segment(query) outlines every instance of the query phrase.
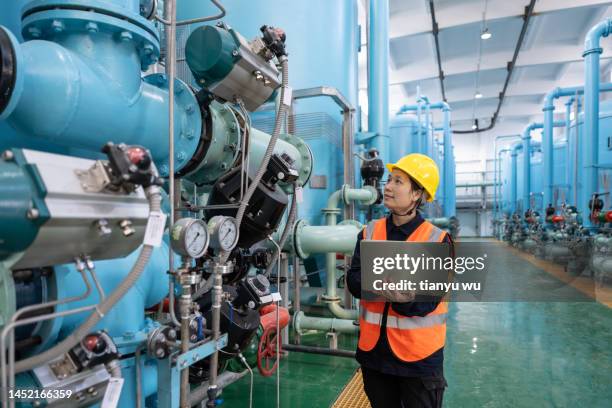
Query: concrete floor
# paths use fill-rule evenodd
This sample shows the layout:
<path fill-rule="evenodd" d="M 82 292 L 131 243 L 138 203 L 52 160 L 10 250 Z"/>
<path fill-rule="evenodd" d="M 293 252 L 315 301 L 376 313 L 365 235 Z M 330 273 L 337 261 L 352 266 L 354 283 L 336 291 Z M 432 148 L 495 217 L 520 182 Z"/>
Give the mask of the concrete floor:
<path fill-rule="evenodd" d="M 450 308 L 447 343 L 445 353 L 445 373 L 449 386 L 445 395 L 444 407 L 609 407 L 612 403 L 612 311 L 608 306 L 586 299 L 582 302 L 519 302 L 453 303 Z M 345 358 L 292 353 L 281 364 L 281 408 L 329 407 L 356 369 L 356 361 Z M 504 279 L 512 290 L 530 290 L 533 279 L 554 282 L 556 278 L 542 269 L 505 247 L 496 254 L 496 274 L 528 277 L 528 279 Z M 263 378 L 256 373 L 253 407 L 276 407 L 276 377 Z M 224 391 L 224 407 L 248 407 L 249 377 L 247 376 Z M 325 337 L 316 334 L 304 337 L 304 344 L 317 344 L 325 346 Z M 356 339 L 344 336 L 342 347 L 350 349 L 355 348 Z"/>

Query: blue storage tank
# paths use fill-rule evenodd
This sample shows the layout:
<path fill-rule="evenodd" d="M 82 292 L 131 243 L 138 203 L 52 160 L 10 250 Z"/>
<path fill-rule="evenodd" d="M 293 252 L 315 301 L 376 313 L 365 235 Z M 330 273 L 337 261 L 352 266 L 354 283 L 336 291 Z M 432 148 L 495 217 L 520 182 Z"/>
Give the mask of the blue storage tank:
<path fill-rule="evenodd" d="M 567 144 L 564 139 L 554 144 L 553 153 L 553 206 L 558 207 L 563 203 L 567 203 L 569 182 L 567 179 Z M 544 205 L 547 206 L 548 202 Z"/>
<path fill-rule="evenodd" d="M 567 143 L 563 140 L 555 142 L 553 163 L 554 167 L 553 182 L 553 195 L 557 207 L 564 202 L 570 205 L 576 205 L 581 213 L 588 214 L 588 203 L 576 203 L 575 197 L 579 197 L 581 188 L 582 156 L 581 142 L 576 145 L 576 131 L 578 131 L 577 141 L 581 139 L 584 131 L 583 120 L 584 114 L 580 113 L 577 121 L 575 120 L 571 123 L 569 135 L 565 135 Z M 598 162 L 599 184 L 599 193 L 610 193 L 612 176 L 612 101 L 601 101 L 600 106 L 600 129 Z M 511 195 L 511 158 L 509 153 L 502 157 L 502 168 L 500 176 L 501 188 L 501 207 L 503 212 L 508 212 L 511 207 L 510 199 Z M 542 169 L 541 163 L 532 155 L 531 192 L 539 193 L 543 191 Z M 522 149 L 517 156 L 518 168 L 518 201 L 521 201 L 522 182 Z M 606 209 L 612 207 L 612 199 L 609 194 L 602 196 Z M 539 211 L 544 210 L 540 198 L 534 201 Z M 578 191 L 573 187 L 578 185 Z"/>
<path fill-rule="evenodd" d="M 389 158 L 390 162 L 395 162 L 405 155 L 410 153 L 417 152 L 417 143 L 418 123 L 416 117 L 409 115 L 398 115 L 391 118 L 390 123 L 389 132 L 390 134 L 389 145 L 394 147 L 389 152 Z"/>
<path fill-rule="evenodd" d="M 612 100 L 600 102 L 599 125 L 599 132 L 598 177 L 599 193 L 610 193 L 610 180 L 612 173 Z M 584 114 L 583 112 L 578 115 L 578 121 L 574 120 L 571 125 L 569 137 L 570 145 L 570 150 L 569 175 L 572 181 L 569 193 L 569 203 L 576 205 L 582 214 L 589 214 L 588 203 L 576 202 L 576 197 L 580 197 L 581 190 L 582 156 L 582 144 L 579 142 L 583 136 L 584 132 Z M 612 205 L 610 194 L 601 197 L 604 201 L 606 210 Z M 577 179 L 578 185 L 577 192 L 573 188 Z M 576 145 L 576 130 L 578 133 L 577 138 L 578 142 Z"/>
<path fill-rule="evenodd" d="M 261 35 L 259 28 L 265 24 L 284 29 L 287 36 L 286 44 L 289 55 L 289 81 L 293 90 L 325 85 L 337 88 L 357 110 L 358 102 L 358 53 L 360 45 L 360 29 L 358 25 L 357 0 L 254 0 L 250 1 L 234 0 L 224 0 L 223 4 L 227 11 L 223 21 L 235 29 L 248 39 Z M 342 186 L 342 162 L 341 126 L 342 116 L 337 105 L 326 97 L 297 101 L 294 107 L 294 133 L 306 140 L 313 152 L 315 159 L 313 175 L 305 188 L 304 201 L 299 207 L 299 216 L 314 224 L 323 224 L 321 211 L 330 195 Z M 179 20 L 217 14 L 218 10 L 209 1 L 195 0 L 183 0 L 178 3 L 177 16 Z M 253 126 L 269 132 L 267 126 L 271 126 L 271 113 L 253 114 Z M 189 33 L 185 32 L 178 36 L 186 40 Z"/>

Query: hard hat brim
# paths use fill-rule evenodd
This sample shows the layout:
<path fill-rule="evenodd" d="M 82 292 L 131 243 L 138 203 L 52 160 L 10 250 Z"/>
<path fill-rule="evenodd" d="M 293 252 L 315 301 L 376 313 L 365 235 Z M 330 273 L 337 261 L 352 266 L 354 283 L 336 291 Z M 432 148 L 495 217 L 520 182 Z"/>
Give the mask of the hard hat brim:
<path fill-rule="evenodd" d="M 416 181 L 420 184 L 421 182 L 416 178 L 408 172 L 392 163 L 388 163 L 385 165 L 390 174 L 394 169 L 402 170 L 401 171 L 403 172 Z M 434 198 L 435 192 L 433 194 L 425 188 L 423 187 L 427 195 L 426 201 L 429 202 L 433 202 Z"/>

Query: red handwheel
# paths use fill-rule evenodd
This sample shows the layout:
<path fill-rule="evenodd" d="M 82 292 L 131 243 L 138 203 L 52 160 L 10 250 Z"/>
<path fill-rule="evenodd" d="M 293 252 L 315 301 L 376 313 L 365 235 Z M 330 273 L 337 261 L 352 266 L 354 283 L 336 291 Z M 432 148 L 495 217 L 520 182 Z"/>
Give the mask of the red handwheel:
<path fill-rule="evenodd" d="M 265 328 L 258 345 L 257 365 L 260 372 L 264 377 L 272 376 L 278 366 L 277 355 L 277 336 L 276 327 L 273 326 Z M 280 343 L 282 345 L 282 337 Z"/>

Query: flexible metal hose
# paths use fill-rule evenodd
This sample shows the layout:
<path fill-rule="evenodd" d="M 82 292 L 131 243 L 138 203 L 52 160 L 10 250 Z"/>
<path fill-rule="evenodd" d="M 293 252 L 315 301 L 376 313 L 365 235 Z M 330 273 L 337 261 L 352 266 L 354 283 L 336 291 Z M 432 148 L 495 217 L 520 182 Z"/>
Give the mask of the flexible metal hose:
<path fill-rule="evenodd" d="M 278 258 L 279 254 L 283 247 L 290 233 L 293 229 L 297 213 L 297 195 L 295 191 L 296 187 L 294 184 L 294 194 L 292 200 L 288 217 L 280 239 L 278 244 L 278 248 L 276 249 L 272 258 L 273 260 Z M 275 263 L 271 262 L 266 269 L 264 274 L 267 278 L 271 272 Z M 278 281 L 279 286 L 281 281 Z M 278 271 L 277 276 L 278 278 Z"/>
<path fill-rule="evenodd" d="M 102 302 L 83 324 L 79 327 L 71 334 L 55 346 L 35 356 L 20 361 L 15 364 L 15 372 L 18 373 L 30 370 L 45 363 L 58 356 L 66 353 L 81 341 L 105 315 L 125 294 L 134 284 L 138 279 L 144 270 L 150 258 L 153 248 L 151 245 L 144 245 L 134 265 L 129 273 L 116 289 Z M 150 212 L 161 212 L 161 193 L 158 186 L 152 185 L 145 190 L 149 203 Z"/>
<path fill-rule="evenodd" d="M 263 176 L 267 169 L 268 164 L 273 153 L 275 145 L 280 133 L 282 123 L 287 110 L 287 106 L 284 102 L 285 95 L 285 91 L 288 86 L 288 79 L 289 75 L 288 68 L 288 59 L 283 55 L 280 59 L 282 74 L 282 83 L 280 95 L 280 103 L 278 113 L 276 117 L 273 131 L 259 169 L 248 188 L 238 209 L 236 219 L 237 229 L 239 229 L 249 201 L 257 188 Z M 229 258 L 230 252 L 222 251 L 220 254 L 220 263 L 225 264 Z"/>

